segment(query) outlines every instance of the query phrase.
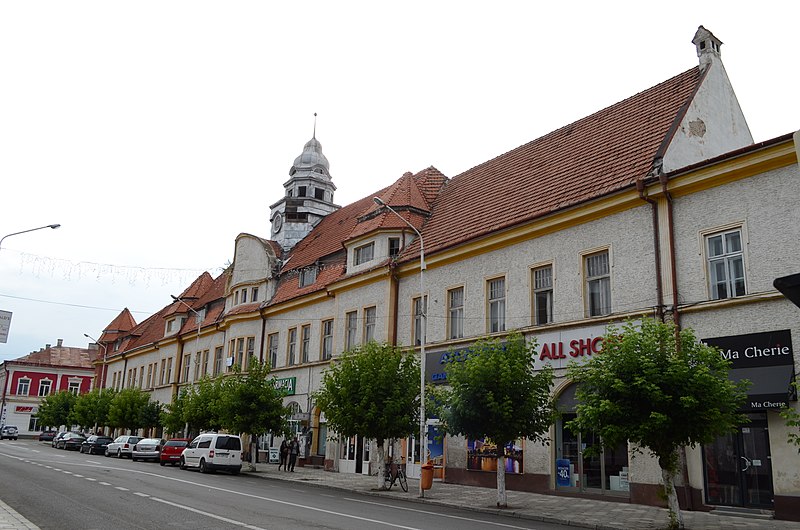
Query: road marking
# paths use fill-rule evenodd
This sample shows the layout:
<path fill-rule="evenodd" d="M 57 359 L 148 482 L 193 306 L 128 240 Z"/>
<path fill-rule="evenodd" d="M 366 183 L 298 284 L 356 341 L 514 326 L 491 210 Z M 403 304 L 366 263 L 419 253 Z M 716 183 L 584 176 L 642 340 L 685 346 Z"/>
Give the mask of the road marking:
<path fill-rule="evenodd" d="M 189 507 L 154 497 L 151 497 L 152 500 L 181 509 L 193 512 L 204 516 L 235 525 L 254 530 L 267 530 L 260 527 L 255 526 L 239 521 L 227 518 L 214 514 Z"/>
<path fill-rule="evenodd" d="M 80 478 L 84 478 L 84 476 L 79 474 L 74 474 L 75 477 Z"/>
<path fill-rule="evenodd" d="M 96 482 L 97 480 L 97 479 L 89 477 L 86 477 L 84 478 L 88 481 Z"/>
<path fill-rule="evenodd" d="M 111 486 L 111 484 L 110 483 L 101 481 L 102 482 L 98 482 L 98 484 L 105 486 Z"/>
<path fill-rule="evenodd" d="M 145 498 L 150 497 L 150 495 L 140 492 L 134 492 L 133 495 L 134 495 Z"/>
<path fill-rule="evenodd" d="M 483 524 L 515 529 L 529 530 L 529 527 L 522 527 L 480 519 L 454 515 L 444 514 L 437 512 L 422 510 L 389 504 L 344 497 L 344 499 L 353 502 L 360 503 L 413 512 L 422 514 L 467 521 L 474 522 L 478 522 Z M 453 507 L 457 509 L 461 509 L 457 506 Z"/>
<path fill-rule="evenodd" d="M 118 486 L 114 488 L 121 491 L 131 491 L 127 488 L 121 487 L 122 486 Z"/>

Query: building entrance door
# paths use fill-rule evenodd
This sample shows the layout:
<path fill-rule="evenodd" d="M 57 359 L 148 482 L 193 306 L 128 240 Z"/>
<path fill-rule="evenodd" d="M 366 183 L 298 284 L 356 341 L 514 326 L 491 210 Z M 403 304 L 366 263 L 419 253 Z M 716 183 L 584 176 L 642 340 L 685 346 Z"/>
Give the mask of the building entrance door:
<path fill-rule="evenodd" d="M 704 456 L 706 484 L 706 497 L 709 504 L 747 507 L 752 508 L 773 508 L 773 487 L 767 418 L 765 413 L 749 414 L 751 422 L 745 426 L 740 427 L 737 432 L 719 437 L 715 442 L 704 447 Z"/>

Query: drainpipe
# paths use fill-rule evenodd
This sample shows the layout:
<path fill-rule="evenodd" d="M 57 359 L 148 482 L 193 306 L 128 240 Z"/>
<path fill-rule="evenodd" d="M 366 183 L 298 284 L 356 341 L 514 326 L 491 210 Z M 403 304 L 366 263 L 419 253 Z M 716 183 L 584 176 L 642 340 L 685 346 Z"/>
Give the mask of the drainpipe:
<path fill-rule="evenodd" d="M 663 310 L 664 306 L 663 299 L 663 282 L 661 270 L 661 261 L 660 232 L 658 220 L 658 211 L 657 202 L 646 195 L 646 191 L 643 178 L 636 181 L 636 188 L 640 198 L 651 205 L 653 232 L 653 244 L 655 256 L 657 299 L 656 315 L 658 319 L 663 321 Z"/>
<path fill-rule="evenodd" d="M 267 321 L 262 308 L 260 314 L 262 321 L 261 334 L 259 352 L 259 362 L 264 363 L 265 333 Z"/>
<path fill-rule="evenodd" d="M 667 188 L 668 180 L 667 176 L 663 173 L 659 173 L 658 177 L 662 187 L 662 191 L 667 200 L 668 230 L 668 235 L 670 255 L 670 263 L 672 286 L 673 312 L 673 320 L 676 327 L 676 333 L 680 332 L 680 319 L 678 295 L 677 272 L 675 250 L 674 219 L 674 212 L 673 199 Z"/>

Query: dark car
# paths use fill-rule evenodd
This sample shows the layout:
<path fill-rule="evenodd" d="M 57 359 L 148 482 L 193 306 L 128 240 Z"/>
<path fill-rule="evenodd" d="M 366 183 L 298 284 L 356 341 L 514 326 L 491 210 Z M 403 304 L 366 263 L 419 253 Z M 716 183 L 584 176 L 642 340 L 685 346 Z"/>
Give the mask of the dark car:
<path fill-rule="evenodd" d="M 41 441 L 48 441 L 52 442 L 56 435 L 56 431 L 52 430 L 42 431 L 38 436 L 38 440 Z"/>
<path fill-rule="evenodd" d="M 51 442 L 51 446 L 55 448 L 57 447 L 57 443 L 65 436 L 69 433 L 66 431 L 61 431 L 63 432 L 58 432 L 54 437 Z"/>
<path fill-rule="evenodd" d="M 86 439 L 83 435 L 76 433 L 69 432 L 65 435 L 56 442 L 56 449 L 75 450 L 79 450 L 82 444 Z"/>
<path fill-rule="evenodd" d="M 161 467 L 168 463 L 174 466 L 180 462 L 180 458 L 183 450 L 191 440 L 189 439 L 178 438 L 167 440 L 162 446 L 159 460 Z"/>
<path fill-rule="evenodd" d="M 79 453 L 96 454 L 105 454 L 105 450 L 109 443 L 113 441 L 111 437 L 99 435 L 92 435 L 82 442 L 79 449 Z"/>

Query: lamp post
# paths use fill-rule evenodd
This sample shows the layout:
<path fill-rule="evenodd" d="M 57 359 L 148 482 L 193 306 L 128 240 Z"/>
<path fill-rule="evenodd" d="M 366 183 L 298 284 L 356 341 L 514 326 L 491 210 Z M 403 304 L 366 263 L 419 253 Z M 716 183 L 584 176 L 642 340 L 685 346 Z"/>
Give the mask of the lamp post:
<path fill-rule="evenodd" d="M 378 197 L 374 197 L 373 200 L 378 205 L 384 207 L 396 216 L 408 226 L 418 236 L 420 243 L 420 273 L 419 277 L 420 285 L 420 303 L 422 322 L 421 329 L 420 352 L 420 408 L 419 412 L 420 446 L 420 475 L 422 470 L 421 467 L 426 463 L 427 453 L 426 411 L 425 400 L 426 368 L 426 352 L 425 347 L 426 339 L 427 317 L 427 310 L 425 298 L 425 291 L 424 272 L 426 268 L 424 250 L 424 243 L 422 235 L 414 226 L 391 207 Z M 424 490 L 422 487 L 422 481 L 420 478 L 419 491 L 420 497 L 424 497 Z"/>
<path fill-rule="evenodd" d="M 197 325 L 196 347 L 199 352 L 200 346 L 200 339 L 201 323 L 202 321 L 200 313 L 193 308 L 188 304 L 180 298 L 173 295 L 170 297 L 175 301 L 180 303 L 187 307 L 190 311 L 194 313 L 196 317 Z M 187 373 L 187 379 L 187 383 L 189 378 Z"/>
<path fill-rule="evenodd" d="M 107 346 L 101 343 L 96 339 L 85 333 L 84 334 L 85 337 L 88 338 L 98 345 L 103 348 L 103 367 L 101 371 L 101 383 L 100 388 L 105 388 L 105 380 L 107 361 Z"/>
<path fill-rule="evenodd" d="M 9 237 L 26 233 L 43 229 L 47 228 L 56 229 L 60 227 L 60 224 L 52 224 L 39 227 L 21 231 L 8 234 L 0 238 L 0 249 L 2 249 L 2 242 L 8 237 Z"/>

